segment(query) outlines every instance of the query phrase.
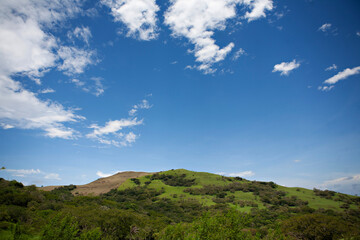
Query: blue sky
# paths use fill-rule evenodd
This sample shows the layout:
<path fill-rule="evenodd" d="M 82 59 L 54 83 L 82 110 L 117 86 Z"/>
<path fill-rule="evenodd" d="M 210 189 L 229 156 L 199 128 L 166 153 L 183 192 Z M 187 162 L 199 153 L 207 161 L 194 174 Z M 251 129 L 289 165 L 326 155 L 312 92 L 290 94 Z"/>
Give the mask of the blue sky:
<path fill-rule="evenodd" d="M 139 0 L 66 1 L 21 0 L 0 2 L 0 164 L 7 169 L 0 171 L 1 177 L 38 185 L 83 184 L 119 171 L 158 171 L 179 168 L 276 182 L 286 186 L 318 187 L 354 194 L 360 194 L 360 20 L 358 1 L 337 1 L 215 0 L 173 0 L 169 1 Z"/>

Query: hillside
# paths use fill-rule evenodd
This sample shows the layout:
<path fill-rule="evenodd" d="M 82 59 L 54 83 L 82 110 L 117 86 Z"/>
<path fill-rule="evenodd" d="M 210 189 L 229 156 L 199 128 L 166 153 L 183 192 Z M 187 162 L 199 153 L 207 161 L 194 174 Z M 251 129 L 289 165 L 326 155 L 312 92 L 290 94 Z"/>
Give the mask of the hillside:
<path fill-rule="evenodd" d="M 249 181 L 245 179 L 237 177 L 226 177 L 214 174 L 203 172 L 195 172 L 182 169 L 178 169 L 158 173 L 154 175 L 143 176 L 138 178 L 139 182 L 129 179 L 119 186 L 118 190 L 123 190 L 139 186 L 151 188 L 164 192 L 158 197 L 163 198 L 168 198 L 173 200 L 190 199 L 195 199 L 206 206 L 210 206 L 219 203 L 226 203 L 238 210 L 246 212 L 254 208 L 264 209 L 269 206 L 306 206 L 316 209 L 322 209 L 338 211 L 342 211 L 345 209 L 358 209 L 359 198 L 354 196 L 338 193 L 331 191 L 311 190 L 303 188 L 291 188 L 278 185 L 272 182 L 267 182 Z"/>
<path fill-rule="evenodd" d="M 82 185 L 74 185 L 76 186 L 76 190 L 72 190 L 72 193 L 76 195 L 90 195 L 97 196 L 101 194 L 109 192 L 112 189 L 117 188 L 128 179 L 132 178 L 136 178 L 152 174 L 153 173 L 142 172 L 126 171 L 124 172 L 120 172 L 111 176 L 103 178 L 98 179 L 90 183 Z M 41 190 L 48 191 L 55 190 L 53 189 L 60 187 L 64 187 L 62 186 L 47 186 L 45 187 L 38 188 Z"/>
<path fill-rule="evenodd" d="M 300 239 L 360 239 L 360 198 L 336 192 L 283 187 L 271 182 L 250 181 L 239 177 L 227 177 L 204 172 L 195 172 L 182 169 L 153 173 L 124 172 L 80 186 L 70 185 L 51 189 L 50 187 L 39 190 L 34 186 L 25 186 L 15 181 L 0 180 L 0 239 L 165 239 Z M 112 188 L 109 192 L 103 192 Z"/>

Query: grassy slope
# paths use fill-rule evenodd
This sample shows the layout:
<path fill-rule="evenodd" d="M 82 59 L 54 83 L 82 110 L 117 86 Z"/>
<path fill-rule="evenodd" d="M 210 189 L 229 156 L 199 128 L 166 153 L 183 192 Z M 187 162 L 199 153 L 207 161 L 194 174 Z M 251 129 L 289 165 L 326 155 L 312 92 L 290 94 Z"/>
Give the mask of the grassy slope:
<path fill-rule="evenodd" d="M 315 195 L 314 191 L 312 190 L 301 188 L 291 188 L 282 186 L 278 186 L 277 189 L 286 192 L 288 197 L 294 196 L 309 203 L 308 206 L 315 209 L 323 208 L 324 209 L 331 209 L 335 211 L 344 211 L 340 207 L 344 202 L 328 199 Z M 160 180 L 152 180 L 148 187 L 160 190 L 162 189 L 166 191 L 159 197 L 174 199 L 176 201 L 183 199 L 190 199 L 188 198 L 196 199 L 203 204 L 207 206 L 213 205 L 216 203 L 212 200 L 215 196 L 203 195 L 192 195 L 182 191 L 188 187 L 171 186 L 167 185 Z M 195 172 L 183 169 L 178 169 L 174 170 L 171 170 L 158 173 L 171 175 L 176 174 L 186 174 L 186 178 L 192 179 L 196 178 L 195 183 L 191 188 L 200 188 L 206 185 L 225 185 L 231 183 L 220 175 L 203 172 Z M 235 193 L 227 192 L 227 196 L 235 195 L 235 200 L 244 200 L 251 201 L 257 204 L 259 208 L 264 208 L 264 206 L 257 196 L 250 192 L 246 192 L 236 191 Z M 138 186 L 128 178 L 118 189 L 119 190 L 135 187 Z M 145 182 L 150 181 L 150 175 L 137 178 L 140 180 L 140 186 L 145 186 Z M 242 207 L 230 204 L 239 210 L 246 212 L 250 211 L 252 207 L 246 206 Z M 355 209 L 356 207 L 354 204 L 349 206 Z M 244 182 L 250 182 L 246 180 L 241 180 Z M 334 198 L 338 195 L 336 194 Z"/>

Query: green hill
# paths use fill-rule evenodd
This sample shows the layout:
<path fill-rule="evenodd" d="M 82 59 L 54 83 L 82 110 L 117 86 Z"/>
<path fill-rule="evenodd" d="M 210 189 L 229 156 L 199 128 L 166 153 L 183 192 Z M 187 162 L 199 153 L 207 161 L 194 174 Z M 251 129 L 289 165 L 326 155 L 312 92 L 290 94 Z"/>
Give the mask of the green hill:
<path fill-rule="evenodd" d="M 118 189 L 119 191 L 136 187 L 145 187 L 155 189 L 163 192 L 158 196 L 161 198 L 168 198 L 174 201 L 179 201 L 185 199 L 194 199 L 206 206 L 216 205 L 218 203 L 228 203 L 228 205 L 237 209 L 237 210 L 247 212 L 254 208 L 264 209 L 273 206 L 287 206 L 291 207 L 300 206 L 307 206 L 314 209 L 321 209 L 339 211 L 343 211 L 346 209 L 358 209 L 359 205 L 359 197 L 352 196 L 331 191 L 312 190 L 301 188 L 291 188 L 278 185 L 272 182 L 249 181 L 245 179 L 237 177 L 226 177 L 214 174 L 203 172 L 195 172 L 182 169 L 161 172 L 153 175 L 144 176 L 136 179 L 127 179 Z"/>
<path fill-rule="evenodd" d="M 360 239 L 360 198 L 331 191 L 312 190 L 301 188 L 287 188 L 272 182 L 251 181 L 238 177 L 227 177 L 204 172 L 195 172 L 182 169 L 176 169 L 123 180 L 119 187 L 99 196 L 79 196 L 75 185 L 64 186 L 48 191 L 39 190 L 34 186 L 24 186 L 19 182 L 0 179 L 0 239 L 152 239 Z"/>

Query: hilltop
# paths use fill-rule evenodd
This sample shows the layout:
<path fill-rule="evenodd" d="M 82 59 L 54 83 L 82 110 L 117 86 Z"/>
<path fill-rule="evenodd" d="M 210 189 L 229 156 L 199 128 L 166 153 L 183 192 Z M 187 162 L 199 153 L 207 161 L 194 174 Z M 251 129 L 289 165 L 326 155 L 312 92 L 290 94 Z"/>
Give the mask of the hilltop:
<path fill-rule="evenodd" d="M 86 185 L 37 188 L 33 186 L 25 186 L 15 181 L 0 180 L 0 239 L 7 239 L 38 239 L 182 239 L 358 239 L 360 235 L 360 198 L 358 197 L 325 190 L 283 187 L 273 182 L 250 181 L 239 177 L 227 177 L 210 173 L 189 171 L 184 169 L 178 169 L 155 173 L 135 172 L 123 172 L 106 178 L 102 178 Z"/>

